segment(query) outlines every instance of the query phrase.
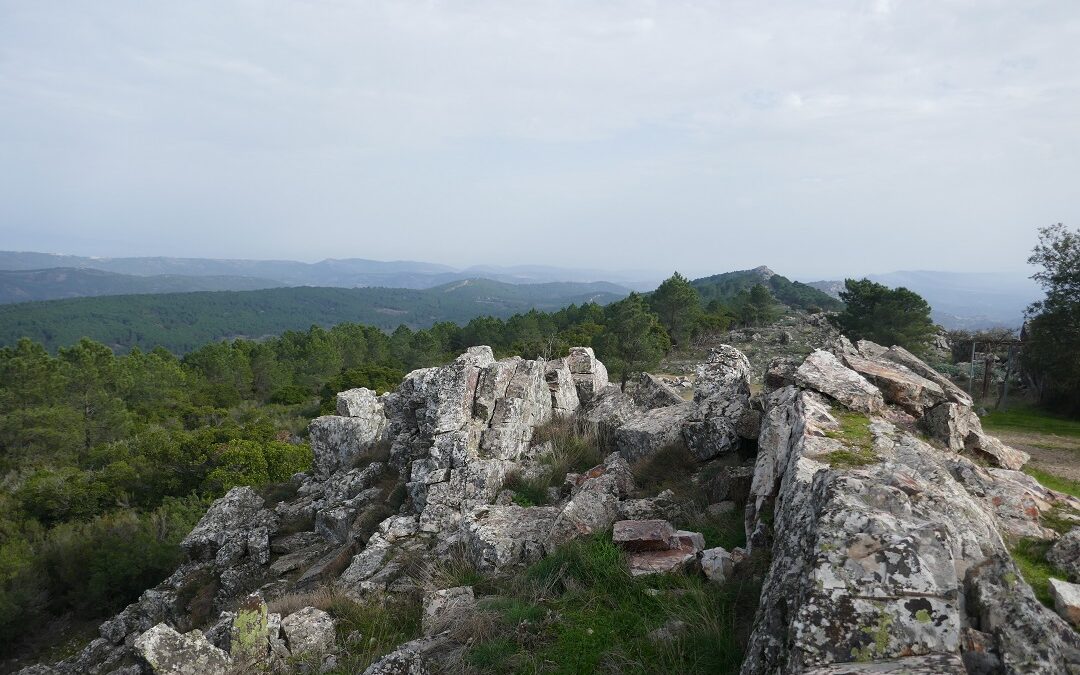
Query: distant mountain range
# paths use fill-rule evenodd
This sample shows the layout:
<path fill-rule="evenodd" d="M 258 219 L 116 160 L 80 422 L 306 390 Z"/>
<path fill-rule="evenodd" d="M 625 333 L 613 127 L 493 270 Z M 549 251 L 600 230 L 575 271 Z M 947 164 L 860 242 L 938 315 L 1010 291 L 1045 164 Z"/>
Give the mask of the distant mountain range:
<path fill-rule="evenodd" d="M 867 278 L 890 287 L 905 287 L 923 296 L 931 306 L 933 319 L 943 327 L 954 329 L 978 329 L 996 327 L 1018 328 L 1022 325 L 1026 306 L 1043 296 L 1040 288 L 1032 281 L 1019 274 L 993 273 L 966 273 L 935 271 L 899 271 L 891 273 L 867 275 Z M 838 298 L 844 287 L 843 280 L 813 281 L 806 284 Z"/>
<path fill-rule="evenodd" d="M 280 287 L 313 286 L 349 288 L 372 287 L 424 289 L 466 279 L 484 278 L 511 284 L 530 284 L 554 282 L 612 282 L 633 290 L 650 290 L 659 281 L 645 272 L 638 275 L 596 270 L 530 265 L 505 267 L 488 265 L 459 270 L 445 265 L 413 261 L 378 261 L 362 259 L 328 259 L 316 263 L 282 260 L 249 260 L 149 257 L 101 258 L 30 252 L 0 252 L 0 285 L 0 303 L 110 295 L 213 290 L 248 290 Z"/>
<path fill-rule="evenodd" d="M 26 336 L 52 350 L 75 342 L 86 336 L 124 352 L 136 346 L 147 351 L 159 345 L 177 353 L 185 353 L 212 341 L 238 337 L 259 338 L 291 330 L 305 330 L 315 324 L 327 327 L 344 322 L 356 322 L 391 330 L 401 325 L 419 329 L 445 320 L 463 324 L 478 316 L 504 317 L 534 309 L 549 311 L 585 302 L 609 303 L 628 295 L 627 289 L 608 283 L 557 282 L 542 284 L 509 284 L 483 279 L 470 279 L 426 289 L 294 287 L 246 291 L 200 292 L 106 296 L 0 305 L 0 345 L 11 345 Z"/>

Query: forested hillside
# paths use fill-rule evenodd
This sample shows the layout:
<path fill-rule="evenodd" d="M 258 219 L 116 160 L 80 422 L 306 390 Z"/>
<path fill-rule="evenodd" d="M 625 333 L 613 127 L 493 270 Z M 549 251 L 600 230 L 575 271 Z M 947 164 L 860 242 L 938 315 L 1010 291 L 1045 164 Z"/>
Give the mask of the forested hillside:
<path fill-rule="evenodd" d="M 531 309 L 554 310 L 575 303 L 591 302 L 606 303 L 623 297 L 627 291 L 609 283 L 557 283 L 517 285 L 484 280 L 464 280 L 425 290 L 378 288 L 281 288 L 242 292 L 220 292 L 115 296 L 19 304 L 0 307 L 0 344 L 12 345 L 24 336 L 41 343 L 51 351 L 88 337 L 122 352 L 137 346 L 145 351 L 160 346 L 177 353 L 186 353 L 206 343 L 225 338 L 245 337 L 256 339 L 317 325 L 326 327 L 345 322 L 357 322 L 391 331 L 400 325 L 421 329 L 442 321 L 465 322 L 482 315 L 505 317 Z"/>
<path fill-rule="evenodd" d="M 278 287 L 286 285 L 273 280 L 254 277 L 224 276 L 200 276 L 168 275 L 140 276 L 114 273 L 85 268 L 51 268 L 25 271 L 11 270 L 0 270 L 0 304 L 16 303 L 69 298 L 132 294 L 236 290 L 252 290 Z"/>
<path fill-rule="evenodd" d="M 800 282 L 794 282 L 774 272 L 766 267 L 759 267 L 752 270 L 737 271 L 696 279 L 692 283 L 706 301 L 717 300 L 731 304 L 742 294 L 748 294 L 756 285 L 763 285 L 772 293 L 776 300 L 790 307 L 804 309 L 839 310 L 844 304 L 824 292 Z"/>

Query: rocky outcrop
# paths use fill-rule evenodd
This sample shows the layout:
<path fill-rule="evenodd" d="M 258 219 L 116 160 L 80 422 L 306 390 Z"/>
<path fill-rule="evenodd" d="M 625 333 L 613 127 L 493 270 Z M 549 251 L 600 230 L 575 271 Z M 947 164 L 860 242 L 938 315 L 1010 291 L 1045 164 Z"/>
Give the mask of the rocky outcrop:
<path fill-rule="evenodd" d="M 1038 492 L 1015 471 L 985 468 L 956 453 L 962 448 L 936 449 L 900 423 L 950 403 L 940 399 L 932 379 L 902 363 L 921 379 L 887 366 L 863 363 L 897 353 L 864 345 L 836 355 L 815 351 L 797 371 L 796 386 L 781 387 L 767 396 L 747 517 L 747 533 L 751 548 L 769 551 L 772 560 L 742 673 L 965 672 L 964 662 L 1000 663 L 1008 673 L 1065 673 L 1080 666 L 1080 637 L 1036 601 L 1010 557 L 1001 533 L 1021 531 L 1046 535 L 1038 521 L 1054 504 L 1071 504 L 1071 497 L 1041 488 Z M 890 391 L 885 395 L 869 380 L 843 364 L 847 358 Z M 970 639 L 971 631 L 988 635 L 984 641 Z M 980 653 L 975 644 L 992 645 Z"/>
<path fill-rule="evenodd" d="M 273 668 L 305 653 L 324 655 L 337 649 L 332 617 L 311 607 L 283 616 L 268 611 L 264 602 L 325 587 L 357 600 L 418 593 L 417 562 L 462 555 L 485 575 L 502 575 L 538 560 L 573 538 L 609 531 L 626 552 L 631 575 L 691 571 L 723 584 L 740 571 L 747 551 L 706 548 L 702 534 L 674 529 L 668 521 L 685 507 L 670 490 L 654 496 L 637 494 L 630 462 L 648 458 L 666 446 L 684 443 L 699 467 L 694 487 L 718 517 L 746 502 L 746 534 L 755 559 L 772 557 L 743 673 L 996 672 L 1064 673 L 1080 664 L 1077 633 L 1034 597 L 1009 558 L 1005 541 L 1016 537 L 1057 538 L 1041 519 L 1052 510 L 1080 508 L 1080 501 L 1045 488 L 1017 469 L 1025 458 L 986 434 L 960 391 L 904 350 L 837 339 L 832 352 L 816 351 L 800 364 L 786 362 L 761 399 L 750 396 L 750 362 L 728 345 L 713 350 L 697 370 L 694 400 L 685 402 L 657 380 L 643 379 L 631 396 L 608 382 L 607 371 L 590 349 L 575 348 L 562 360 L 495 359 L 489 347 L 473 347 L 449 364 L 410 372 L 396 391 L 378 397 L 368 389 L 341 392 L 336 414 L 313 420 L 314 471 L 295 476 L 286 499 L 269 505 L 251 488 L 236 488 L 214 503 L 182 544 L 186 559 L 176 572 L 100 628 L 101 637 L 54 668 L 56 673 L 108 673 L 136 659 L 144 673 L 192 662 L 204 673 L 255 666 Z M 448 645 L 445 628 L 477 600 L 470 587 L 434 590 L 426 596 L 425 637 L 400 646 L 370 666 L 369 673 L 437 671 Z M 587 471 L 554 477 L 541 506 L 520 506 L 505 480 L 544 477 L 556 460 L 558 434 L 569 417 L 615 451 Z M 1071 534 L 1051 549 L 1074 559 Z M 756 454 L 753 467 L 734 464 L 736 451 Z M 936 439 L 933 446 L 915 431 L 917 426 Z"/>
<path fill-rule="evenodd" d="M 313 468 L 317 473 L 325 476 L 342 469 L 348 469 L 375 444 L 384 439 L 387 429 L 387 422 L 382 401 L 370 389 L 358 388 L 339 393 L 337 397 L 337 416 L 319 417 L 311 422 L 309 429 L 314 457 Z"/>
<path fill-rule="evenodd" d="M 232 665 L 228 654 L 211 644 L 200 631 L 194 630 L 186 634 L 181 634 L 165 624 L 158 624 L 141 635 L 134 641 L 134 648 L 155 675 L 225 675 Z"/>
<path fill-rule="evenodd" d="M 847 367 L 831 352 L 817 350 L 806 359 L 796 371 L 795 380 L 798 386 L 817 391 L 828 396 L 851 410 L 867 413 L 879 411 L 884 407 L 884 401 L 881 391 L 859 374 Z"/>

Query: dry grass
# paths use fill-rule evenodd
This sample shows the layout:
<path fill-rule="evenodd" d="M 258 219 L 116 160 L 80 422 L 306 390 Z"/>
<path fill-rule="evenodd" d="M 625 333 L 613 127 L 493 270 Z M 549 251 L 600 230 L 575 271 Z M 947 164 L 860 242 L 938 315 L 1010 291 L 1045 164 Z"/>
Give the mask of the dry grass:
<path fill-rule="evenodd" d="M 322 587 L 306 592 L 295 592 L 284 595 L 267 603 L 268 613 L 276 613 L 286 616 L 305 607 L 314 607 L 325 611 L 329 609 L 337 596 L 336 591 L 330 587 Z"/>

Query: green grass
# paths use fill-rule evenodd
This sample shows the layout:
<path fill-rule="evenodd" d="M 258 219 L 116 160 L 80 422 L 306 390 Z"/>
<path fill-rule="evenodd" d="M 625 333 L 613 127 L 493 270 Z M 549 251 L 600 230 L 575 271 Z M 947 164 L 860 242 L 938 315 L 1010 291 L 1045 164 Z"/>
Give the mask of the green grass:
<path fill-rule="evenodd" d="M 1080 498 L 1080 481 L 1073 480 L 1061 477 L 1056 475 L 1030 466 L 1025 466 L 1023 471 L 1038 481 L 1045 487 Z"/>
<path fill-rule="evenodd" d="M 1013 558 L 1027 582 L 1032 588 L 1037 599 L 1048 607 L 1053 605 L 1049 590 L 1049 579 L 1053 577 L 1063 579 L 1067 578 L 1066 574 L 1046 561 L 1046 553 L 1053 542 L 1032 539 L 1021 539 L 1011 550 Z"/>
<path fill-rule="evenodd" d="M 526 480 L 518 473 L 511 473 L 505 479 L 504 486 L 514 492 L 513 503 L 524 507 L 544 505 L 550 502 L 548 488 L 562 486 L 567 473 L 582 473 L 604 462 L 603 441 L 594 430 L 589 428 L 575 416 L 553 418 L 547 423 L 536 428 L 532 441 L 533 445 L 550 442 L 552 447 L 550 452 L 540 457 L 541 463 L 545 465 L 545 471 L 540 475 Z"/>
<path fill-rule="evenodd" d="M 737 579 L 723 586 L 711 584 L 699 576 L 667 575 L 637 578 L 630 577 L 623 554 L 605 535 L 574 541 L 524 571 L 509 587 L 507 595 L 483 603 L 474 621 L 483 624 L 485 637 L 474 641 L 462 656 L 467 671 L 482 673 L 572 673 L 595 672 L 658 673 L 738 673 L 745 642 L 756 607 L 759 589 L 750 579 Z M 674 641 L 653 643 L 646 635 L 674 618 L 687 622 L 689 629 Z"/>
<path fill-rule="evenodd" d="M 870 428 L 870 420 L 866 415 L 852 411 L 835 409 L 831 412 L 839 423 L 839 428 L 826 431 L 825 436 L 842 442 L 846 447 L 840 450 L 835 450 L 824 455 L 823 459 L 835 468 L 855 468 L 875 463 L 879 460 L 873 448 L 873 435 Z"/>
<path fill-rule="evenodd" d="M 384 602 L 374 601 L 359 603 L 343 597 L 335 597 L 328 611 L 335 618 L 338 644 L 343 646 L 343 655 L 339 658 L 337 668 L 328 672 L 342 675 L 362 672 L 377 658 L 395 649 L 398 645 L 416 638 L 421 634 L 421 606 L 419 600 L 406 598 Z M 360 640 L 350 641 L 349 636 L 359 635 Z"/>
<path fill-rule="evenodd" d="M 1080 438 L 1080 420 L 1066 418 L 1032 407 L 1018 407 L 1002 411 L 993 411 L 981 419 L 983 427 L 987 430 L 1018 431 L 1045 434 L 1050 434 L 1074 438 Z"/>

